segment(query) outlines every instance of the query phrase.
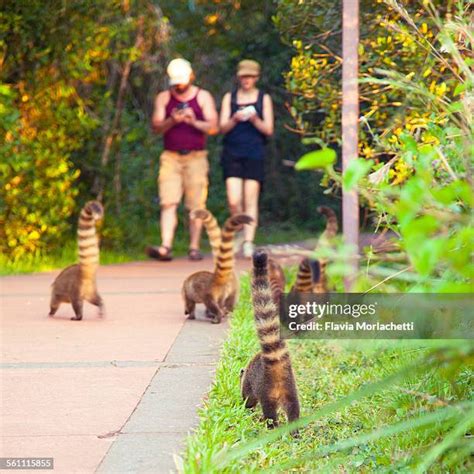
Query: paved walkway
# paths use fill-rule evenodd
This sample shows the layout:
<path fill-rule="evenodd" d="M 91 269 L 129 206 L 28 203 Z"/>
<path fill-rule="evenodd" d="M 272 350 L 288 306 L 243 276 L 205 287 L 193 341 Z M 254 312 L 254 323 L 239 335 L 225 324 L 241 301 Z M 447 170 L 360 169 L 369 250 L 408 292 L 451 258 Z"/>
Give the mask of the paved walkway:
<path fill-rule="evenodd" d="M 1 342 L 0 457 L 55 457 L 55 473 L 104 473 L 145 472 L 166 473 L 174 469 L 173 454 L 177 454 L 188 431 L 196 422 L 196 410 L 212 381 L 212 374 L 218 355 L 218 348 L 225 335 L 226 324 L 214 325 L 205 320 L 185 321 L 180 291 L 183 279 L 194 270 L 212 267 L 211 259 L 199 263 L 177 260 L 170 263 L 146 262 L 104 266 L 99 269 L 98 287 L 105 301 L 107 315 L 105 319 L 98 319 L 96 307 L 86 304 L 83 322 L 69 321 L 73 313 L 70 305 L 63 304 L 54 318 L 47 318 L 51 282 L 58 272 L 1 278 Z M 247 262 L 239 262 L 239 271 L 249 266 Z"/>

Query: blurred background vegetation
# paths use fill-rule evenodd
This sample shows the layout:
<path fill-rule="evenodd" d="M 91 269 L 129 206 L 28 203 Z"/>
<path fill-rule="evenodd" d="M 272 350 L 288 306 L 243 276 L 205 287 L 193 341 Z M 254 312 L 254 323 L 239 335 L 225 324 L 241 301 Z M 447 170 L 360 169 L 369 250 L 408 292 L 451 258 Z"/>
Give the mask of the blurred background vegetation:
<path fill-rule="evenodd" d="M 218 102 L 233 85 L 234 65 L 246 56 L 263 63 L 262 87 L 273 96 L 277 113 L 276 136 L 268 143 L 267 178 L 262 203 L 262 233 L 276 241 L 300 238 L 323 227 L 315 211 L 317 204 L 328 203 L 337 210 L 341 189 L 357 188 L 361 198 L 363 227 L 396 236 L 396 246 L 382 253 L 369 245 L 362 253 L 356 291 L 419 292 L 423 291 L 472 292 L 474 268 L 472 257 L 473 231 L 472 141 L 473 67 L 472 3 L 466 0 L 361 0 L 361 39 L 359 47 L 361 79 L 360 157 L 342 178 L 339 161 L 322 168 L 316 156 L 312 170 L 299 173 L 282 161 L 295 162 L 304 152 L 329 146 L 339 153 L 341 136 L 341 2 L 328 0 L 93 0 L 61 1 L 19 0 L 2 4 L 0 12 L 0 242 L 3 266 L 9 271 L 41 268 L 42 262 L 75 261 L 75 224 L 80 206 L 88 199 L 103 195 L 107 215 L 102 230 L 102 262 L 138 257 L 146 244 L 158 242 L 156 180 L 162 140 L 151 133 L 150 121 L 155 93 L 166 86 L 165 67 L 171 58 L 182 55 L 193 62 L 199 85 L 210 90 Z M 300 443 L 272 438 L 271 455 L 267 437 L 254 440 L 262 428 L 255 415 L 244 412 L 238 389 L 238 371 L 257 348 L 245 280 L 243 297 L 232 323 L 231 335 L 196 436 L 189 441 L 185 472 L 242 472 L 243 465 L 258 472 L 263 467 L 278 470 L 281 465 L 302 471 L 309 461 L 322 473 L 337 468 L 370 472 L 472 472 L 472 402 L 473 343 L 438 341 L 409 350 L 404 345 L 346 348 L 298 343 L 292 346 L 304 406 L 310 418 Z M 227 213 L 219 163 L 219 138 L 210 138 L 211 186 L 208 206 L 221 220 Z M 333 248 L 320 249 L 318 255 L 328 258 L 331 283 L 340 291 L 350 250 L 341 242 Z M 186 245 L 182 225 L 177 244 Z M 230 448 L 241 441 L 235 455 Z M 416 370 L 410 365 L 418 354 Z"/>
<path fill-rule="evenodd" d="M 6 263 L 32 262 L 31 268 L 61 252 L 68 258 L 73 258 L 76 220 L 81 204 L 92 198 L 102 195 L 106 208 L 106 218 L 101 232 L 104 258 L 117 259 L 126 247 L 129 254 L 141 254 L 144 245 L 158 241 L 157 219 L 159 212 L 156 183 L 161 139 L 151 132 L 150 121 L 155 94 L 167 86 L 165 68 L 170 59 L 179 55 L 191 60 L 196 70 L 197 84 L 211 90 L 219 106 L 223 94 L 233 86 L 235 66 L 244 57 L 253 57 L 263 64 L 262 87 L 274 97 L 277 113 L 277 133 L 268 146 L 268 176 L 262 201 L 262 226 L 296 235 L 304 229 L 318 230 L 320 222 L 313 209 L 325 198 L 312 176 L 293 173 L 293 169 L 282 165 L 282 159 L 297 159 L 302 149 L 299 138 L 284 127 L 291 119 L 286 109 L 290 98 L 285 88 L 283 73 L 289 66 L 293 49 L 282 42 L 272 20 L 275 10 L 275 2 L 225 1 L 199 1 L 193 2 L 112 0 L 64 2 L 20 1 L 3 5 L 1 12 L 0 57 L 2 68 L 0 83 L 0 167 L 2 202 L 0 210 L 2 225 L 0 240 Z M 227 213 L 219 157 L 220 137 L 210 139 L 211 185 L 208 207 L 222 219 Z M 181 225 L 177 241 L 184 240 L 184 229 Z"/>
<path fill-rule="evenodd" d="M 0 206 L 2 263 L 14 269 L 29 261 L 31 269 L 61 253 L 67 261 L 74 259 L 77 212 L 85 201 L 101 195 L 107 208 L 102 233 L 103 262 L 138 257 L 146 244 L 159 241 L 157 222 L 159 211 L 156 184 L 161 138 L 151 133 L 150 122 L 156 92 L 166 87 L 165 67 L 171 58 L 182 55 L 193 62 L 198 84 L 212 91 L 219 106 L 223 94 L 233 87 L 235 64 L 246 56 L 263 63 L 262 88 L 271 94 L 276 105 L 277 131 L 268 146 L 267 179 L 261 204 L 262 218 L 261 240 L 297 240 L 321 229 L 323 222 L 314 210 L 322 202 L 338 208 L 342 182 L 338 161 L 331 172 L 296 172 L 291 165 L 306 151 L 330 146 L 339 153 L 341 137 L 341 3 L 327 0 L 192 0 L 177 2 L 170 0 L 80 0 L 70 3 L 21 0 L 4 4 L 0 12 L 0 99 Z M 361 0 L 361 39 L 359 47 L 361 79 L 360 159 L 354 166 L 345 185 L 360 187 L 363 229 L 389 231 L 398 238 L 398 255 L 385 258 L 368 249 L 364 256 L 368 275 L 377 282 L 399 272 L 403 281 L 449 281 L 445 284 L 418 287 L 466 292 L 472 282 L 471 244 L 474 236 L 470 220 L 472 193 L 472 34 L 467 21 L 473 9 L 469 1 L 425 0 L 421 2 L 386 0 Z M 220 164 L 220 137 L 209 139 L 211 170 L 210 209 L 222 220 L 227 213 Z M 180 225 L 177 246 L 186 247 L 185 228 Z M 348 252 L 340 246 L 332 260 L 345 259 Z"/>

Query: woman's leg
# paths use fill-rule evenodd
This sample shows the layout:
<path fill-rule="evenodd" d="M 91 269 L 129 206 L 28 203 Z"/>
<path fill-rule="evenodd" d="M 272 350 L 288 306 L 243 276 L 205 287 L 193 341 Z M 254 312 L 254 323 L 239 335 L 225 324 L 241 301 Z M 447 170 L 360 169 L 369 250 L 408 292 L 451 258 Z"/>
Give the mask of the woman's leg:
<path fill-rule="evenodd" d="M 248 215 L 252 217 L 255 221 L 251 224 L 245 225 L 244 232 L 244 240 L 247 242 L 253 242 L 255 237 L 256 230 L 258 223 L 258 206 L 260 190 L 260 182 L 255 180 L 250 179 L 246 179 L 243 183 L 244 193 L 244 205 L 243 212 Z"/>
<path fill-rule="evenodd" d="M 227 199 L 230 213 L 233 215 L 241 213 L 243 210 L 243 181 L 241 178 L 233 177 L 228 177 L 226 181 Z"/>

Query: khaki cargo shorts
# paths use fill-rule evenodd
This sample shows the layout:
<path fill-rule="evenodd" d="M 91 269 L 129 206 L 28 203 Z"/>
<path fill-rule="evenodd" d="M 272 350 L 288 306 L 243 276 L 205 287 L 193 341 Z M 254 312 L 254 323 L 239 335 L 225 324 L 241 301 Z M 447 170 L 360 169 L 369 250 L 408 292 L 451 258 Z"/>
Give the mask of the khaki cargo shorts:
<path fill-rule="evenodd" d="M 176 204 L 179 204 L 184 194 L 186 209 L 191 210 L 206 207 L 207 194 L 208 190 L 208 180 L 209 164 L 207 158 L 208 154 L 207 150 L 203 150 L 193 151 L 184 155 L 172 151 L 164 150 L 160 157 L 160 165 L 158 179 L 158 183 L 160 202 L 160 206 Z"/>

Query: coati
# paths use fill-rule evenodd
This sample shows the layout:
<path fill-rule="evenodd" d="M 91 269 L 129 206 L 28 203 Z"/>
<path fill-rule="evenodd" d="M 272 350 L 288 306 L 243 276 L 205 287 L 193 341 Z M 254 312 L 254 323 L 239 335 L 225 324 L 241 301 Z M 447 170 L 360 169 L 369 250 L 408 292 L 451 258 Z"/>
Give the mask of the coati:
<path fill-rule="evenodd" d="M 300 412 L 299 401 L 288 349 L 284 340 L 280 339 L 280 328 L 278 311 L 273 299 L 269 281 L 267 254 L 261 251 L 256 251 L 253 256 L 252 297 L 257 334 L 261 345 L 261 350 L 241 372 L 241 393 L 247 408 L 251 408 L 260 403 L 262 408 L 263 414 L 270 427 L 277 426 L 278 422 L 277 410 L 280 406 L 285 410 L 289 423 L 299 418 Z"/>
<path fill-rule="evenodd" d="M 285 276 L 283 270 L 279 264 L 274 260 L 268 257 L 268 264 L 269 280 L 274 302 L 275 302 L 278 308 L 281 294 L 284 292 L 285 286 Z"/>
<path fill-rule="evenodd" d="M 321 272 L 320 262 L 314 259 L 304 258 L 300 263 L 297 274 L 295 282 L 291 289 L 291 292 L 315 293 L 314 289 L 320 284 Z"/>
<path fill-rule="evenodd" d="M 77 234 L 78 238 L 79 262 L 64 269 L 57 277 L 52 285 L 52 290 L 49 316 L 54 316 L 61 303 L 71 303 L 76 316 L 70 319 L 75 320 L 81 320 L 83 316 L 83 301 L 85 300 L 99 307 L 100 315 L 103 316 L 104 306 L 103 301 L 97 291 L 96 282 L 96 273 L 99 262 L 99 244 L 95 226 L 97 221 L 103 218 L 104 213 L 102 204 L 97 201 L 88 201 L 82 210 L 79 217 Z"/>
<path fill-rule="evenodd" d="M 323 294 L 328 292 L 326 269 L 327 261 L 306 258 L 301 261 L 299 266 L 295 283 L 290 291 L 294 292 L 299 292 Z M 323 246 L 329 246 L 332 239 L 336 236 L 338 229 L 338 223 L 336 214 L 331 208 L 324 206 L 319 206 L 316 210 L 327 217 L 326 227 L 318 242 L 317 248 Z"/>
<path fill-rule="evenodd" d="M 234 309 L 238 295 L 238 279 L 234 272 L 234 254 L 233 241 L 235 233 L 242 225 L 251 223 L 253 219 L 249 216 L 240 213 L 227 219 L 222 231 L 221 240 L 215 264 L 214 272 L 204 271 L 199 271 L 187 277 L 183 284 L 182 293 L 185 304 L 185 312 L 190 320 L 195 318 L 195 307 L 197 303 L 203 303 L 206 307 L 206 316 L 210 317 L 213 323 L 220 323 L 223 317 Z"/>
<path fill-rule="evenodd" d="M 331 240 L 337 235 L 338 229 L 338 223 L 336 214 L 333 209 L 326 206 L 319 206 L 317 209 L 318 212 L 322 214 L 326 217 L 326 227 L 324 231 L 320 237 L 318 241 L 318 246 L 328 246 L 331 244 Z"/>

